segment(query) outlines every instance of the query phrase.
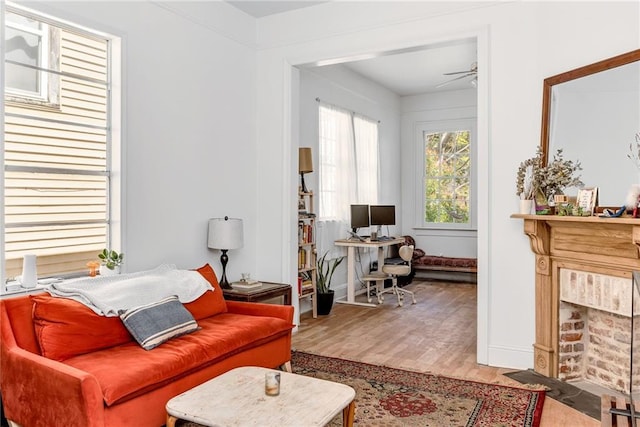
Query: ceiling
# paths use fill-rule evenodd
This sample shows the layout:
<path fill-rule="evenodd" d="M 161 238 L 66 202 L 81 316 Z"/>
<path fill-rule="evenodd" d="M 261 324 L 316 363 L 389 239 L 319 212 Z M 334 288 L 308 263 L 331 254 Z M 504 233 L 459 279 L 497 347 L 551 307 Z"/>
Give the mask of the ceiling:
<path fill-rule="evenodd" d="M 355 72 L 385 87 L 400 96 L 405 96 L 425 93 L 467 89 L 472 88 L 471 82 L 473 76 L 466 77 L 439 87 L 438 86 L 462 75 L 447 76 L 443 73 L 468 71 L 477 60 L 477 44 L 475 39 L 465 39 L 456 41 L 425 46 L 406 52 L 387 54 L 368 59 L 343 63 L 343 65 Z"/>
<path fill-rule="evenodd" d="M 236 1 L 228 1 L 229 4 L 256 18 L 258 18 L 302 8 L 308 7 L 327 2 L 328 1 L 309 1 L 305 0 L 289 1 L 273 1 L 269 0 L 255 1 L 247 1 L 240 0 Z"/>
<path fill-rule="evenodd" d="M 366 58 L 343 58 L 304 65 L 300 68 L 312 69 L 316 67 L 344 67 L 384 87 L 400 96 L 468 89 L 473 87 L 472 82 L 474 75 L 452 81 L 463 74 L 448 76 L 444 73 L 469 71 L 477 60 L 477 43 L 475 38 L 467 38 L 395 51 L 366 55 Z"/>
<path fill-rule="evenodd" d="M 384 52 L 368 55 L 366 59 L 357 59 L 343 58 L 321 64 L 310 64 L 304 68 L 319 66 L 345 67 L 401 96 L 425 93 L 467 89 L 471 88 L 472 76 L 438 87 L 438 86 L 457 76 L 445 76 L 444 73 L 469 70 L 477 60 L 477 44 L 475 39 L 462 39 L 453 41 L 424 46 L 393 52 Z M 310 1 L 305 0 L 289 1 L 273 1 L 269 0 L 255 1 L 235 0 L 228 3 L 254 17 L 258 18 L 317 5 L 328 1 Z"/>

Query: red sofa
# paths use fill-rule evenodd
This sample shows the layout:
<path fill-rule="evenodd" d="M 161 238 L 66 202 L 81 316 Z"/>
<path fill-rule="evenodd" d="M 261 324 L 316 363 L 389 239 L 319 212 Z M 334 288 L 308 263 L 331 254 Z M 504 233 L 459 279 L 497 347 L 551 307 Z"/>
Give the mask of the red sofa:
<path fill-rule="evenodd" d="M 24 427 L 77 426 L 82 427 L 101 426 L 163 426 L 166 420 L 165 404 L 169 399 L 187 390 L 235 367 L 251 365 L 273 368 L 288 364 L 291 354 L 291 330 L 293 326 L 293 307 L 266 304 L 225 301 L 212 269 L 207 265 L 199 270 L 217 289 L 186 305 L 200 327 L 196 332 L 174 338 L 148 352 L 135 342 L 118 317 L 101 317 L 83 305 L 74 301 L 42 294 L 0 300 L 0 389 L 6 418 Z"/>

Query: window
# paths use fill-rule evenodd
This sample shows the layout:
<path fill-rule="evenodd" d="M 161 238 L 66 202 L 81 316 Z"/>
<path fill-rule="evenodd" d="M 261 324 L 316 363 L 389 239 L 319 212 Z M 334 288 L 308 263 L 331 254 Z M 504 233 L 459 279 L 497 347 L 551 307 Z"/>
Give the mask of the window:
<path fill-rule="evenodd" d="M 423 183 L 419 187 L 422 193 L 418 200 L 423 200 L 418 226 L 440 228 L 473 228 L 473 212 L 474 188 L 472 181 L 472 176 L 474 153 L 473 145 L 474 131 L 473 123 L 456 122 L 447 124 L 420 126 L 418 131 L 421 154 Z"/>
<path fill-rule="evenodd" d="M 378 123 L 368 118 L 328 104 L 321 103 L 319 109 L 319 220 L 328 220 L 349 221 L 351 204 L 376 204 L 378 197 L 379 164 L 378 153 Z"/>
<path fill-rule="evenodd" d="M 4 125 L 4 209 L 3 216 L 4 244 L 2 251 L 4 261 L 4 277 L 11 279 L 21 273 L 23 255 L 36 254 L 39 277 L 86 271 L 86 262 L 95 260 L 98 252 L 111 243 L 110 235 L 113 218 L 120 218 L 116 203 L 111 203 L 119 192 L 117 183 L 112 182 L 113 171 L 118 169 L 113 154 L 119 140 L 112 132 L 112 113 L 115 103 L 110 90 L 112 82 L 113 38 L 14 6 L 7 6 L 4 18 L 6 50 L 5 63 L 6 71 Z M 36 99 L 51 103 L 50 90 L 53 81 L 58 82 L 60 103 L 55 110 L 33 104 Z M 59 65 L 52 64 L 51 58 L 60 58 L 54 62 Z M 59 40 L 53 43 L 52 35 Z"/>
<path fill-rule="evenodd" d="M 16 13 L 5 12 L 5 44 L 6 48 L 5 69 L 6 75 L 5 82 L 7 99 L 55 106 L 59 106 L 59 75 L 43 71 L 49 69 L 59 71 L 59 55 L 60 35 L 59 28 L 52 26 L 33 18 Z"/>

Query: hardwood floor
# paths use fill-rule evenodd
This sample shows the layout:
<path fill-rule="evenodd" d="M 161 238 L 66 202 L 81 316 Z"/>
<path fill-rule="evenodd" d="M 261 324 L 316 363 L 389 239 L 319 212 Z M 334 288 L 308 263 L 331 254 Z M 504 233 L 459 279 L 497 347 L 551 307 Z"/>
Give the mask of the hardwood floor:
<path fill-rule="evenodd" d="M 385 295 L 385 303 L 381 306 L 373 308 L 335 304 L 330 315 L 313 319 L 310 314 L 302 314 L 300 327 L 293 337 L 293 348 L 301 351 L 424 372 L 499 384 L 520 386 L 522 385 L 502 374 L 513 370 L 476 364 L 476 285 L 415 280 L 407 289 L 415 291 L 417 302 L 416 306 L 406 302 L 404 307 L 397 307 L 394 295 Z M 547 397 L 544 406 L 541 427 L 565 426 L 578 427 L 593 427 L 601 425 L 598 421 Z"/>

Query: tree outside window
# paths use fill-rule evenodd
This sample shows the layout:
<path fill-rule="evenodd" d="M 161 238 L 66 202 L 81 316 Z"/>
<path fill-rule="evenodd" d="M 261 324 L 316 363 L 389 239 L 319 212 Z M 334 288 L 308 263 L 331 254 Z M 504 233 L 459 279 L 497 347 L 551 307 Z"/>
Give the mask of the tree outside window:
<path fill-rule="evenodd" d="M 469 224 L 471 216 L 470 203 L 471 153 L 470 130 L 453 130 L 455 131 L 431 132 L 423 131 L 425 164 L 424 183 L 425 194 L 424 215 L 423 221 L 427 223 L 446 224 Z"/>

